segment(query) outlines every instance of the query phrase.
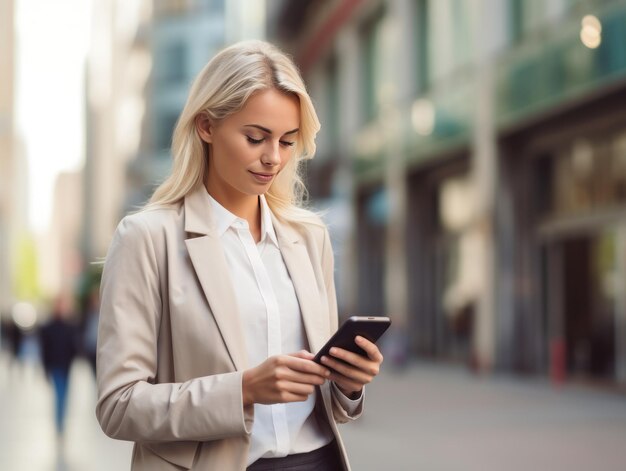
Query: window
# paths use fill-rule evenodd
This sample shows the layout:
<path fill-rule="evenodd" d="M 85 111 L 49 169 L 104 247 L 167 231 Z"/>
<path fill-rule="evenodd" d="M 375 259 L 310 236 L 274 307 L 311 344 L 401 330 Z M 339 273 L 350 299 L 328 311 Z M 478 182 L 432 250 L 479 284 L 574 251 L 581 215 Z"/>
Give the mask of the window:
<path fill-rule="evenodd" d="M 189 0 L 155 0 L 154 5 L 154 13 L 156 18 L 165 18 L 175 16 L 179 16 L 183 14 L 188 11 L 189 5 Z"/>
<path fill-rule="evenodd" d="M 362 75 L 362 115 L 364 122 L 368 122 L 374 119 L 378 112 L 378 95 L 382 81 L 382 58 L 383 54 L 382 39 L 382 22 L 384 15 L 384 10 L 380 10 L 362 25 L 361 32 L 360 31 L 362 48 L 361 53 Z"/>
<path fill-rule="evenodd" d="M 512 42 L 517 42 L 521 40 L 530 33 L 538 29 L 544 23 L 548 16 L 547 15 L 548 2 L 544 0 L 511 0 L 510 5 L 510 14 L 511 36 Z"/>
<path fill-rule="evenodd" d="M 225 0 L 195 0 L 195 8 L 200 11 L 206 13 L 212 14 L 218 16 L 223 16 L 225 11 Z"/>
<path fill-rule="evenodd" d="M 417 87 L 418 93 L 422 92 L 428 88 L 430 80 L 429 69 L 429 57 L 428 40 L 429 36 L 428 9 L 428 0 L 417 0 L 416 17 L 417 64 L 417 76 L 418 82 Z"/>
<path fill-rule="evenodd" d="M 546 203 L 537 207 L 540 215 L 546 217 L 590 213 L 597 210 L 618 207 L 626 203 L 626 132 L 610 135 L 601 135 L 590 138 L 580 137 L 539 160 L 535 166 L 535 174 L 546 190 Z"/>
<path fill-rule="evenodd" d="M 155 73 L 157 81 L 162 85 L 174 85 L 184 83 L 187 78 L 187 74 L 186 70 L 187 64 L 187 49 L 185 43 L 181 40 L 177 40 L 166 44 L 157 52 L 155 60 Z"/>
<path fill-rule="evenodd" d="M 340 117 L 340 104 L 339 83 L 337 59 L 335 54 L 333 54 L 328 61 L 327 70 L 327 75 L 328 79 L 327 89 L 328 111 L 327 124 L 329 131 L 329 139 L 331 146 L 335 146 L 339 139 L 340 133 L 339 129 Z"/>
<path fill-rule="evenodd" d="M 171 146 L 172 137 L 179 113 L 169 112 L 164 112 L 156 119 L 155 146 L 156 151 L 168 150 Z"/>
<path fill-rule="evenodd" d="M 417 93 L 422 93 L 432 86 L 435 82 L 449 77 L 472 60 L 473 29 L 476 16 L 472 9 L 471 3 L 464 0 L 416 0 L 415 17 L 416 30 L 415 35 L 417 59 Z"/>

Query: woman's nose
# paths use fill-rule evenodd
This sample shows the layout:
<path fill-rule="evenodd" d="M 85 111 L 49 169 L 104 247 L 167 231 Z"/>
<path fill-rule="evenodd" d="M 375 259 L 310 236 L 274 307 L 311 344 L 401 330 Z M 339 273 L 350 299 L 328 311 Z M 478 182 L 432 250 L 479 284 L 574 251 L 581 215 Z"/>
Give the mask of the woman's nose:
<path fill-rule="evenodd" d="M 272 143 L 265 151 L 262 157 L 262 163 L 266 165 L 271 166 L 279 165 L 281 161 L 280 150 L 280 143 Z"/>

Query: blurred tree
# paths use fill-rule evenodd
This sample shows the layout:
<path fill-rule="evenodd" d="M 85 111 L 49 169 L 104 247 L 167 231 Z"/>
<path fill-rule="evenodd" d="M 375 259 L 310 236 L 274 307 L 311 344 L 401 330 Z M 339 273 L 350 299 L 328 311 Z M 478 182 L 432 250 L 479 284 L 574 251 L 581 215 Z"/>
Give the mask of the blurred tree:
<path fill-rule="evenodd" d="M 84 270 L 80 278 L 75 295 L 76 295 L 82 321 L 84 317 L 89 306 L 89 299 L 94 291 L 99 291 L 103 265 L 101 264 L 89 264 Z"/>
<path fill-rule="evenodd" d="M 37 254 L 36 243 L 33 236 L 25 232 L 18 238 L 17 249 L 14 260 L 14 283 L 13 290 L 16 299 L 33 301 L 38 299 L 41 295 L 39 284 L 39 278 Z"/>

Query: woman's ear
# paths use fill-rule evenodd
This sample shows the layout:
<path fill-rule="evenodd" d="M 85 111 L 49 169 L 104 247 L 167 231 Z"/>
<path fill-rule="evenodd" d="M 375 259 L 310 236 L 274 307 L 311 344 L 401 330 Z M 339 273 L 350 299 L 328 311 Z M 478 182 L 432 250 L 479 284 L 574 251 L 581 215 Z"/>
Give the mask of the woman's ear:
<path fill-rule="evenodd" d="M 195 123 L 196 129 L 200 137 L 204 142 L 208 143 L 212 143 L 212 124 L 211 120 L 206 112 L 198 114 L 195 118 Z"/>

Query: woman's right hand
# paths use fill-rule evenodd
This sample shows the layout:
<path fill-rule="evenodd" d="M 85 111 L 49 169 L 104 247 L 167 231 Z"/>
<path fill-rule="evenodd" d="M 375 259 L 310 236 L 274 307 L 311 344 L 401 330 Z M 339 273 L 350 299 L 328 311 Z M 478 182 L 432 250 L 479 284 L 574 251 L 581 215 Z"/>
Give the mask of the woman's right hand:
<path fill-rule="evenodd" d="M 243 371 L 243 402 L 246 407 L 255 403 L 266 404 L 271 404 L 304 401 L 313 393 L 316 385 L 322 385 L 330 374 L 330 370 L 312 361 L 315 356 L 305 350 L 293 354 L 272 356 L 256 367 Z"/>

